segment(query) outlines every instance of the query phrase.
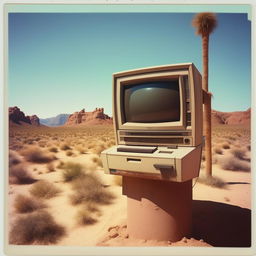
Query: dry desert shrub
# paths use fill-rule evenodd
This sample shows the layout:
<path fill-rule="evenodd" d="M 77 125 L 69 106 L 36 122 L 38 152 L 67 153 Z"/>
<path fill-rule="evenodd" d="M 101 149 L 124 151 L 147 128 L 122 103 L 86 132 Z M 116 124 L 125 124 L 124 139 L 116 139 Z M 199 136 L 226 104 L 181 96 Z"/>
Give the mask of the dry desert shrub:
<path fill-rule="evenodd" d="M 53 163 L 49 163 L 48 162 L 47 167 L 48 172 L 54 172 L 55 171 L 55 167 Z"/>
<path fill-rule="evenodd" d="M 28 161 L 36 163 L 45 163 L 50 162 L 56 159 L 54 156 L 54 155 L 47 153 L 49 152 L 44 151 L 38 147 L 34 146 L 30 146 L 32 147 L 28 147 L 22 150 L 21 153 L 25 158 Z"/>
<path fill-rule="evenodd" d="M 222 149 L 219 147 L 215 147 L 214 149 L 214 153 L 222 155 L 223 153 Z"/>
<path fill-rule="evenodd" d="M 58 148 L 54 146 L 53 146 L 49 148 L 49 151 L 55 153 L 59 152 L 58 151 Z"/>
<path fill-rule="evenodd" d="M 92 140 L 88 141 L 88 148 L 89 150 L 93 150 L 97 145 L 97 141 L 95 140 Z"/>
<path fill-rule="evenodd" d="M 218 158 L 218 163 L 221 167 L 222 168 L 226 170 L 239 171 L 250 171 L 250 163 L 247 161 L 242 160 L 238 158 L 234 157 L 234 155 L 229 153 L 230 154 L 227 154 Z"/>
<path fill-rule="evenodd" d="M 19 154 L 16 152 L 12 150 L 9 150 L 9 167 L 13 165 L 14 165 L 18 164 L 22 162 L 22 160 Z"/>
<path fill-rule="evenodd" d="M 60 145 L 60 149 L 65 151 L 66 150 L 70 150 L 71 148 L 69 144 L 67 143 L 63 143 Z"/>
<path fill-rule="evenodd" d="M 82 209 L 77 212 L 76 219 L 78 224 L 83 225 L 91 225 L 96 223 L 97 222 L 96 218 L 94 218 L 92 217 L 92 213 L 90 212 L 86 209 Z"/>
<path fill-rule="evenodd" d="M 94 154 L 96 155 L 91 155 L 90 158 L 90 160 L 98 166 L 103 167 L 102 161 L 100 157 L 99 156 L 99 155 Z"/>
<path fill-rule="evenodd" d="M 235 141 L 236 140 L 236 136 L 231 135 L 233 136 L 228 135 L 230 136 L 226 136 L 227 139 L 231 141 Z"/>
<path fill-rule="evenodd" d="M 18 165 L 11 166 L 9 169 L 9 183 L 12 184 L 30 184 L 34 182 L 35 182 L 35 180 L 28 172 L 25 166 L 26 165 L 20 164 L 16 164 Z"/>
<path fill-rule="evenodd" d="M 72 151 L 73 150 L 67 150 L 66 153 L 67 156 L 71 156 L 74 155 Z"/>
<path fill-rule="evenodd" d="M 87 212 L 88 211 L 94 213 L 100 213 L 100 211 L 96 204 L 97 203 L 92 202 L 88 202 L 86 205 Z"/>
<path fill-rule="evenodd" d="M 100 145 L 96 145 L 93 149 L 92 152 L 96 154 L 100 155 L 100 154 L 105 148 L 105 146 L 101 144 Z"/>
<path fill-rule="evenodd" d="M 52 216 L 48 212 L 44 211 L 38 211 L 38 212 L 27 214 L 26 216 L 22 216 L 16 219 L 10 231 L 9 240 L 10 244 L 24 245 L 33 244 L 53 244 L 57 242 L 65 233 L 65 228 L 56 223 Z"/>
<path fill-rule="evenodd" d="M 64 164 L 62 168 L 63 168 L 63 172 L 62 175 L 65 182 L 68 182 L 73 180 L 77 178 L 82 176 L 84 173 L 82 165 L 78 163 L 68 162 Z"/>
<path fill-rule="evenodd" d="M 110 139 L 112 140 L 107 141 L 107 148 L 110 147 L 114 146 L 116 143 L 114 139 Z"/>
<path fill-rule="evenodd" d="M 217 177 L 213 176 L 211 176 L 201 175 L 198 179 L 197 181 L 200 183 L 210 186 L 220 188 L 225 188 L 226 184 L 226 182 L 225 182 L 221 179 Z"/>
<path fill-rule="evenodd" d="M 222 145 L 222 148 L 225 149 L 230 149 L 230 144 L 226 142 L 225 141 Z"/>
<path fill-rule="evenodd" d="M 30 138 L 26 139 L 24 139 L 23 142 L 25 144 L 31 145 L 34 144 L 34 140 Z"/>
<path fill-rule="evenodd" d="M 88 149 L 84 147 L 79 145 L 79 146 L 76 147 L 76 150 L 81 154 L 85 154 L 87 150 Z"/>
<path fill-rule="evenodd" d="M 18 194 L 20 195 L 16 196 L 14 204 L 14 208 L 16 209 L 16 212 L 21 213 L 27 213 L 32 212 L 39 209 L 46 207 L 46 205 L 42 202 L 39 200 L 32 197 L 29 197 L 24 195 Z"/>
<path fill-rule="evenodd" d="M 44 147 L 42 148 L 46 147 L 47 143 L 47 141 L 43 140 L 39 141 L 38 142 L 39 147 Z"/>
<path fill-rule="evenodd" d="M 56 167 L 62 169 L 64 169 L 62 168 L 66 165 L 65 164 L 64 162 L 60 160 Z"/>
<path fill-rule="evenodd" d="M 34 196 L 38 198 L 48 199 L 56 196 L 57 194 L 61 192 L 56 186 L 49 182 L 44 180 L 41 180 L 32 185 L 31 190 L 30 188 L 30 193 Z"/>
<path fill-rule="evenodd" d="M 70 198 L 72 204 L 77 205 L 75 204 L 86 203 L 106 204 L 110 204 L 114 198 L 114 196 L 108 191 L 104 187 L 96 176 L 92 174 L 85 174 L 79 179 L 77 179 L 73 181 L 72 186 L 74 193 Z"/>
<path fill-rule="evenodd" d="M 235 157 L 241 160 L 244 160 L 245 158 L 246 150 L 247 152 L 246 148 L 240 148 L 236 147 L 232 149 L 231 148 L 231 152 L 234 156 Z"/>

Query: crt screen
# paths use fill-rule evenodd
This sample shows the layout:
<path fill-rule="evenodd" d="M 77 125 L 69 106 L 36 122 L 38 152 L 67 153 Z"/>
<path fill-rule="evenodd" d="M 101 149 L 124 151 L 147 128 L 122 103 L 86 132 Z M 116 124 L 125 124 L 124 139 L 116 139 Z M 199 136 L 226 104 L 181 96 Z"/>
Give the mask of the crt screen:
<path fill-rule="evenodd" d="M 180 121 L 180 100 L 179 83 L 178 79 L 176 80 L 154 82 L 150 82 L 135 84 L 128 86 L 124 86 L 123 97 L 123 103 L 124 117 L 126 122 L 139 122 L 146 123 L 167 122 Z"/>

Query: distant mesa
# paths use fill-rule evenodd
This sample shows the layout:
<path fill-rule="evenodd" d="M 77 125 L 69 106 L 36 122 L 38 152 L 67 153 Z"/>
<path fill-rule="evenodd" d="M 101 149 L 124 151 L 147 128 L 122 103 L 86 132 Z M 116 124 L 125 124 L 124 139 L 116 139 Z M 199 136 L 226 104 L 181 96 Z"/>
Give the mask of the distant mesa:
<path fill-rule="evenodd" d="M 70 115 L 65 125 L 69 126 L 70 125 L 90 125 L 107 124 L 111 124 L 113 123 L 113 119 L 104 113 L 104 108 L 96 108 L 94 111 L 90 112 L 85 112 L 85 109 L 83 109 L 79 112 L 76 112 Z"/>
<path fill-rule="evenodd" d="M 16 106 L 14 107 L 9 107 L 9 124 L 15 126 L 25 125 L 40 126 L 46 125 L 49 126 L 60 126 L 64 125 L 68 126 L 77 125 L 86 125 L 109 124 L 113 124 L 113 119 L 104 113 L 104 108 L 97 108 L 91 112 L 87 112 L 83 109 L 70 115 L 71 114 L 60 114 L 55 117 L 43 119 L 39 119 L 37 115 L 27 116 Z M 212 110 L 212 124 L 215 125 L 223 124 L 230 125 L 250 125 L 251 117 L 251 108 L 247 109 L 249 110 L 244 111 L 228 112 L 224 112 Z"/>
<path fill-rule="evenodd" d="M 51 126 L 53 127 L 60 126 L 64 125 L 67 121 L 69 116 L 71 115 L 69 114 L 60 114 L 54 117 L 42 119 L 40 117 L 40 123 L 47 126 Z"/>
<path fill-rule="evenodd" d="M 215 125 L 221 124 L 234 125 L 240 124 L 243 125 L 249 125 L 251 120 L 251 108 L 249 108 L 249 109 L 245 111 L 227 112 L 222 112 L 214 110 L 212 110 L 212 124 Z"/>
<path fill-rule="evenodd" d="M 9 124 L 12 125 L 27 125 L 40 126 L 40 122 L 38 116 L 36 115 L 29 116 L 25 116 L 24 112 L 23 112 L 16 106 L 14 107 L 9 107 Z"/>

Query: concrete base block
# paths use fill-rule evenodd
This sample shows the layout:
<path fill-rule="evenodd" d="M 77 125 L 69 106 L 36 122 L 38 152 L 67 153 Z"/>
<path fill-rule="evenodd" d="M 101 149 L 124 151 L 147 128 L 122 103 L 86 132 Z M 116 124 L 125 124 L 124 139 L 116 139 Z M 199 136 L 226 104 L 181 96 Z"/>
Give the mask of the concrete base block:
<path fill-rule="evenodd" d="M 149 240 L 167 240 L 173 242 L 180 240 L 185 236 L 189 236 L 191 232 L 192 204 L 192 180 L 184 182 L 174 182 L 136 178 L 123 176 L 123 194 L 127 196 L 127 228 L 130 237 Z"/>

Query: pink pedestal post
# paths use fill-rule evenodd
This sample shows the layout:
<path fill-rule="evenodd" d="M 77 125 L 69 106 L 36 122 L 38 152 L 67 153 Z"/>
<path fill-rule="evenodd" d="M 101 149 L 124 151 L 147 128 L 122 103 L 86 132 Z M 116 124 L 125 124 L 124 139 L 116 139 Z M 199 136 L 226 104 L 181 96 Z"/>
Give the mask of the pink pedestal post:
<path fill-rule="evenodd" d="M 187 181 L 182 183 L 129 177 L 123 176 L 123 194 L 127 196 L 127 228 L 130 237 L 142 239 L 159 240 L 167 240 L 173 242 L 177 241 L 186 236 L 190 235 L 191 231 L 192 205 L 192 180 Z"/>

